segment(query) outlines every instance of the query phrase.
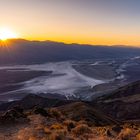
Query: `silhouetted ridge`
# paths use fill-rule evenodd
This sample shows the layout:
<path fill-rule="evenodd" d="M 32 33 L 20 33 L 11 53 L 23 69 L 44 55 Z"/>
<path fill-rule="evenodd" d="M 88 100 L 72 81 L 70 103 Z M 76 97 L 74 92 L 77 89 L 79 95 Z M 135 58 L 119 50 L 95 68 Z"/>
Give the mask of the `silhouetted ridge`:
<path fill-rule="evenodd" d="M 71 44 L 66 44 L 57 42 L 45 41 L 30 41 L 22 39 L 14 39 L 8 41 L 11 42 L 6 44 L 7 47 L 1 47 L 0 48 L 0 64 L 26 64 L 39 63 L 43 63 L 51 61 L 56 61 L 75 60 L 95 59 L 99 59 L 118 58 L 123 58 L 136 56 L 140 55 L 140 49 L 131 47 L 132 48 L 125 46 L 105 46 L 91 45 Z M 1 43 L 0 43 L 0 47 L 3 44 Z"/>

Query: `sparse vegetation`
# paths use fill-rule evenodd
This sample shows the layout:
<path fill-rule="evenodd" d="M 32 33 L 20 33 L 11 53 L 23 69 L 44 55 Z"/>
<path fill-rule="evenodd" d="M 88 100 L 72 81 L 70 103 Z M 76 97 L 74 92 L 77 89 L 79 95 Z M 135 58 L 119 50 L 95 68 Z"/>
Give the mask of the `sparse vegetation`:
<path fill-rule="evenodd" d="M 60 111 L 55 108 L 52 108 L 48 110 L 49 113 L 51 117 L 53 117 L 57 119 L 62 119 L 63 117 L 63 116 Z"/>
<path fill-rule="evenodd" d="M 76 127 L 76 122 L 71 120 L 65 120 L 63 123 L 67 128 L 68 131 L 70 131 L 74 128 Z"/>
<path fill-rule="evenodd" d="M 69 112 L 71 116 L 69 117 L 67 115 L 63 115 L 59 109 L 55 108 L 46 109 L 38 107 L 36 107 L 31 110 L 24 111 L 18 108 L 13 108 L 16 110 L 16 114 L 23 114 L 19 116 L 22 118 L 22 117 L 26 120 L 27 118 L 26 124 L 27 122 L 26 126 L 18 126 L 17 128 L 14 128 L 14 124 L 12 127 L 13 131 L 11 134 L 4 133 L 0 133 L 0 140 L 140 140 L 140 125 L 137 123 L 126 123 L 118 125 L 119 124 L 113 125 L 98 126 L 93 125 L 89 125 L 89 123 L 83 119 L 79 120 L 81 121 L 76 121 L 73 119 L 71 117 L 73 115 L 72 112 Z M 15 113 L 12 108 L 11 112 L 10 109 L 6 114 L 10 112 L 10 117 L 11 115 L 13 119 L 19 119 Z M 9 120 L 9 116 L 8 114 L 8 118 L 4 118 Z M 17 125 L 15 121 L 12 123 Z M 23 125 L 23 122 L 25 123 L 25 121 L 20 123 Z M 94 121 L 90 123 L 90 124 L 94 123 Z M 23 115 L 26 114 L 26 117 Z"/>
<path fill-rule="evenodd" d="M 77 126 L 72 130 L 72 131 L 74 135 L 79 136 L 84 134 L 88 134 L 87 133 L 89 134 L 92 133 L 91 127 L 90 129 L 88 126 L 89 125 L 82 124 Z"/>

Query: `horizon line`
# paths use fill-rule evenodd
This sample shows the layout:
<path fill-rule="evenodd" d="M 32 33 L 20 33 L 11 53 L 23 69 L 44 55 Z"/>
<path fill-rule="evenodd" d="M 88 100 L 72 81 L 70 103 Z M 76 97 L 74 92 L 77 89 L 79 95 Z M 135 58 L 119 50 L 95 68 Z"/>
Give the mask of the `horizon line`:
<path fill-rule="evenodd" d="M 69 42 L 69 43 L 64 41 L 60 41 L 50 40 L 45 39 L 43 40 L 33 39 L 19 38 L 8 38 L 10 39 L 2 40 L 0 38 L 0 42 L 4 42 L 3 41 L 5 42 L 9 40 L 9 41 L 12 40 L 10 41 L 15 40 L 22 40 L 34 42 L 32 41 L 36 42 L 34 41 L 39 42 L 51 42 L 64 44 L 69 45 L 75 44 L 76 45 L 84 45 L 93 46 L 97 46 L 112 47 L 125 47 L 129 48 L 127 47 L 132 48 L 140 48 L 140 45 L 135 45 L 121 44 L 112 44 L 108 45 L 110 44 L 105 44 L 101 45 L 101 44 L 84 43 L 72 42 L 74 43 Z"/>

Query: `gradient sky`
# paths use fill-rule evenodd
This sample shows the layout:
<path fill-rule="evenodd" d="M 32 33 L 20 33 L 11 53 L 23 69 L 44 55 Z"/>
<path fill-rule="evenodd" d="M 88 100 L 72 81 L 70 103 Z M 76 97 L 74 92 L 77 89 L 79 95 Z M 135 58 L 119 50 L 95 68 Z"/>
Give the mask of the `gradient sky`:
<path fill-rule="evenodd" d="M 109 45 L 116 44 L 131 45 L 135 45 L 140 46 L 140 0 L 0 0 L 0 27 L 7 27 L 13 30 L 20 35 L 18 37 L 34 40 L 47 40 L 60 41 L 68 43 L 77 43 L 98 44 L 102 45 L 105 44 Z"/>

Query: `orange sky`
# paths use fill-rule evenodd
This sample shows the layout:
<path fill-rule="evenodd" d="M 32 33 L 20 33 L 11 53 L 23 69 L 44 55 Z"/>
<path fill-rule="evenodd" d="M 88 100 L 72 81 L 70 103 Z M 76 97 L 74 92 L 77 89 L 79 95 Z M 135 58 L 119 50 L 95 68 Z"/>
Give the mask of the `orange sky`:
<path fill-rule="evenodd" d="M 99 44 L 100 45 L 115 45 L 119 44 L 126 45 L 131 45 L 140 46 L 140 11 L 139 4 L 140 6 L 140 1 L 136 0 L 91 0 L 31 0 L 4 0 L 0 2 L 0 27 L 7 27 L 11 29 L 19 35 L 18 37 L 33 40 L 50 40 L 69 43 Z"/>

